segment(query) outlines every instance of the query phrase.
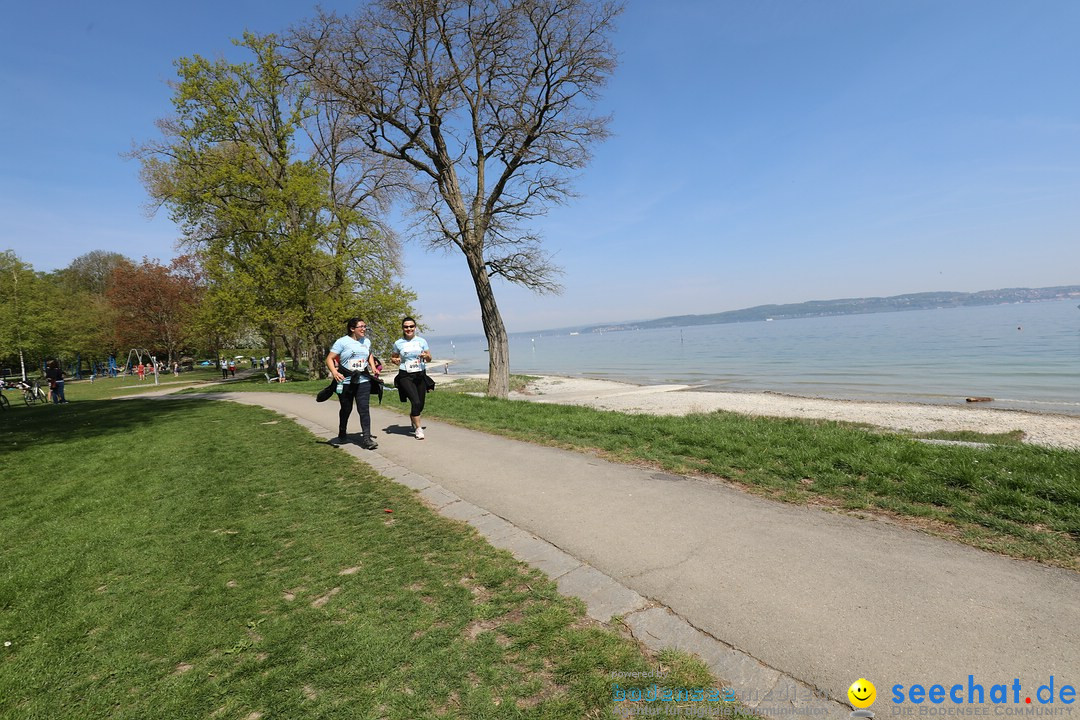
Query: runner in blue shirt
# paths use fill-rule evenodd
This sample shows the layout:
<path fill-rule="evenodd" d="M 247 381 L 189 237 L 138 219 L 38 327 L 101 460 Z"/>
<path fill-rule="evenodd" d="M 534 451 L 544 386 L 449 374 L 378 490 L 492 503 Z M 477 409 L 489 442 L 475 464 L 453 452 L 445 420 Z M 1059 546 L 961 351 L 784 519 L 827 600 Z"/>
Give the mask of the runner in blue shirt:
<path fill-rule="evenodd" d="M 398 388 L 401 401 L 409 400 L 411 404 L 410 417 L 415 437 L 421 440 L 425 438 L 420 418 L 424 405 L 428 384 L 426 373 L 426 363 L 432 361 L 427 341 L 416 335 L 416 322 L 412 317 L 406 317 L 402 322 L 403 337 L 395 341 L 391 361 L 401 366 L 394 385 Z"/>
<path fill-rule="evenodd" d="M 361 373 L 369 372 L 372 377 L 379 376 L 371 351 L 371 342 L 365 337 L 366 323 L 358 318 L 351 318 L 347 324 L 348 333 L 335 341 L 326 359 L 326 365 L 334 379 L 338 381 L 339 415 L 339 432 L 335 445 L 346 441 L 347 424 L 354 402 L 361 421 L 362 436 L 360 442 L 361 447 L 372 450 L 379 446 L 371 437 L 371 426 L 369 405 L 371 388 L 368 377 Z"/>

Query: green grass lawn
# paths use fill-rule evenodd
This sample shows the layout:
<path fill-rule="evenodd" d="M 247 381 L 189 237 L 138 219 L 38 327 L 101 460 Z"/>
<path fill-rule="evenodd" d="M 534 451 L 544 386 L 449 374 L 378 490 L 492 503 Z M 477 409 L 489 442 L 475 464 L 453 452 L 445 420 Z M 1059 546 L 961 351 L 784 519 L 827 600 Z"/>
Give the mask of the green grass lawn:
<path fill-rule="evenodd" d="M 98 377 L 92 382 L 87 378 L 80 380 L 68 378 L 65 382 L 65 397 L 71 402 L 108 399 L 162 391 L 178 392 L 188 388 L 235 389 L 242 387 L 264 390 L 284 390 L 288 384 L 267 383 L 264 372 L 276 378 L 276 372 L 238 368 L 237 372 L 240 376 L 223 380 L 219 369 L 211 367 L 197 367 L 192 370 L 181 372 L 178 377 L 169 372 L 159 374 L 156 384 L 153 374 L 148 374 L 141 382 L 137 376 Z M 7 390 L 3 392 L 13 406 L 23 406 L 21 396 L 16 390 Z M 43 388 L 48 392 L 45 380 L 39 380 Z M 299 377 L 294 373 L 290 373 L 289 378 Z"/>
<path fill-rule="evenodd" d="M 178 389 L 208 382 L 219 381 L 221 377 L 219 370 L 212 368 L 199 368 L 181 373 L 179 377 L 174 377 L 171 372 L 159 374 L 156 385 L 153 374 L 149 374 L 140 382 L 137 376 L 98 377 L 92 382 L 87 378 L 76 380 L 69 378 L 65 381 L 65 396 L 70 402 L 105 399 L 168 389 Z"/>
<path fill-rule="evenodd" d="M 70 404 L 0 415 L 0 457 L 4 473 L 0 505 L 0 719 L 171 718 L 566 718 L 611 717 L 613 672 L 644 671 L 662 664 L 673 687 L 715 687 L 701 663 L 673 653 L 650 658 L 634 642 L 583 617 L 581 603 L 559 597 L 552 582 L 484 542 L 467 526 L 439 517 L 407 491 L 268 410 L 222 402 L 133 400 L 118 403 L 76 399 Z"/>

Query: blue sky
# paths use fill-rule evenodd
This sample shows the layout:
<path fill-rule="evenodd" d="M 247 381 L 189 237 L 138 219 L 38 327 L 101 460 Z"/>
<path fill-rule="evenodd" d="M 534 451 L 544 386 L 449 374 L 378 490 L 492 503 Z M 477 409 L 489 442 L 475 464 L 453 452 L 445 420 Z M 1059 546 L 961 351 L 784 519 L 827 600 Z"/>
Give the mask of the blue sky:
<path fill-rule="evenodd" d="M 598 110 L 614 113 L 613 134 L 575 183 L 580 196 L 535 223 L 565 271 L 561 296 L 540 296 L 503 284 L 496 292 L 510 332 L 841 297 L 1080 283 L 1080 42 L 1080 3 L 1069 0 L 1030 2 L 922 0 L 722 0 L 629 0 L 615 39 L 622 58 Z M 155 137 L 154 119 L 167 115 L 174 59 L 194 54 L 236 57 L 229 41 L 244 31 L 277 32 L 315 12 L 304 3 L 190 0 L 184 3 L 56 2 L 7 4 L 0 33 L 0 250 L 9 249 L 41 271 L 57 269 L 96 248 L 167 261 L 175 256 L 176 231 L 163 212 L 150 221 L 136 163 L 121 156 L 134 143 Z M 418 308 L 427 326 L 438 334 L 481 331 L 476 299 L 461 256 L 429 252 L 417 241 L 406 243 L 406 281 L 419 295 Z M 355 4 L 327 1 L 323 7 L 347 10 Z"/>

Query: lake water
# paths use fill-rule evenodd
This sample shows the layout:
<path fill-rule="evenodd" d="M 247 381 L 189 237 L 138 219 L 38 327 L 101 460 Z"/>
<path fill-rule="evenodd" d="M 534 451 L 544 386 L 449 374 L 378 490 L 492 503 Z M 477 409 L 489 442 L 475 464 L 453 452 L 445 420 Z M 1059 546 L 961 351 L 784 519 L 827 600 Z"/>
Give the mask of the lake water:
<path fill-rule="evenodd" d="M 628 381 L 641 384 L 685 383 L 709 390 L 771 391 L 799 396 L 962 405 L 966 396 L 992 396 L 991 407 L 1080 415 L 1080 311 L 1075 300 L 1063 301 L 927 310 L 573 335 L 540 333 L 516 334 L 510 338 L 511 368 L 514 373 L 556 374 Z M 487 359 L 485 338 L 425 335 L 436 359 L 452 359 L 451 373 L 487 372 Z"/>

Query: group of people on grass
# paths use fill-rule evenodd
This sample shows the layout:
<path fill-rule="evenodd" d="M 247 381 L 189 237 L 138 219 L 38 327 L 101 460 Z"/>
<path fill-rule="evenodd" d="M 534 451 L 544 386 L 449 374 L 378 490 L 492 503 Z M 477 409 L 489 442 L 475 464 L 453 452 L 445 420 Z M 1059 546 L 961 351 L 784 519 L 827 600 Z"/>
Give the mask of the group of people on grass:
<path fill-rule="evenodd" d="M 324 362 L 336 384 L 336 391 L 339 401 L 339 429 L 335 444 L 346 442 L 348 421 L 354 405 L 360 418 L 362 435 L 359 443 L 361 447 L 372 450 L 378 447 L 371 434 L 370 399 L 373 383 L 380 383 L 381 366 L 371 350 L 371 342 L 366 336 L 367 324 L 361 318 L 350 318 L 347 322 L 347 333 L 334 342 Z M 432 361 L 427 341 L 417 334 L 417 325 L 413 318 L 407 317 L 402 320 L 402 337 L 395 341 L 390 361 L 400 367 L 393 384 L 398 388 L 401 401 L 411 402 L 410 415 L 413 436 L 420 441 L 425 438 L 420 416 L 423 410 L 426 394 L 433 385 L 426 373 L 426 364 Z"/>

